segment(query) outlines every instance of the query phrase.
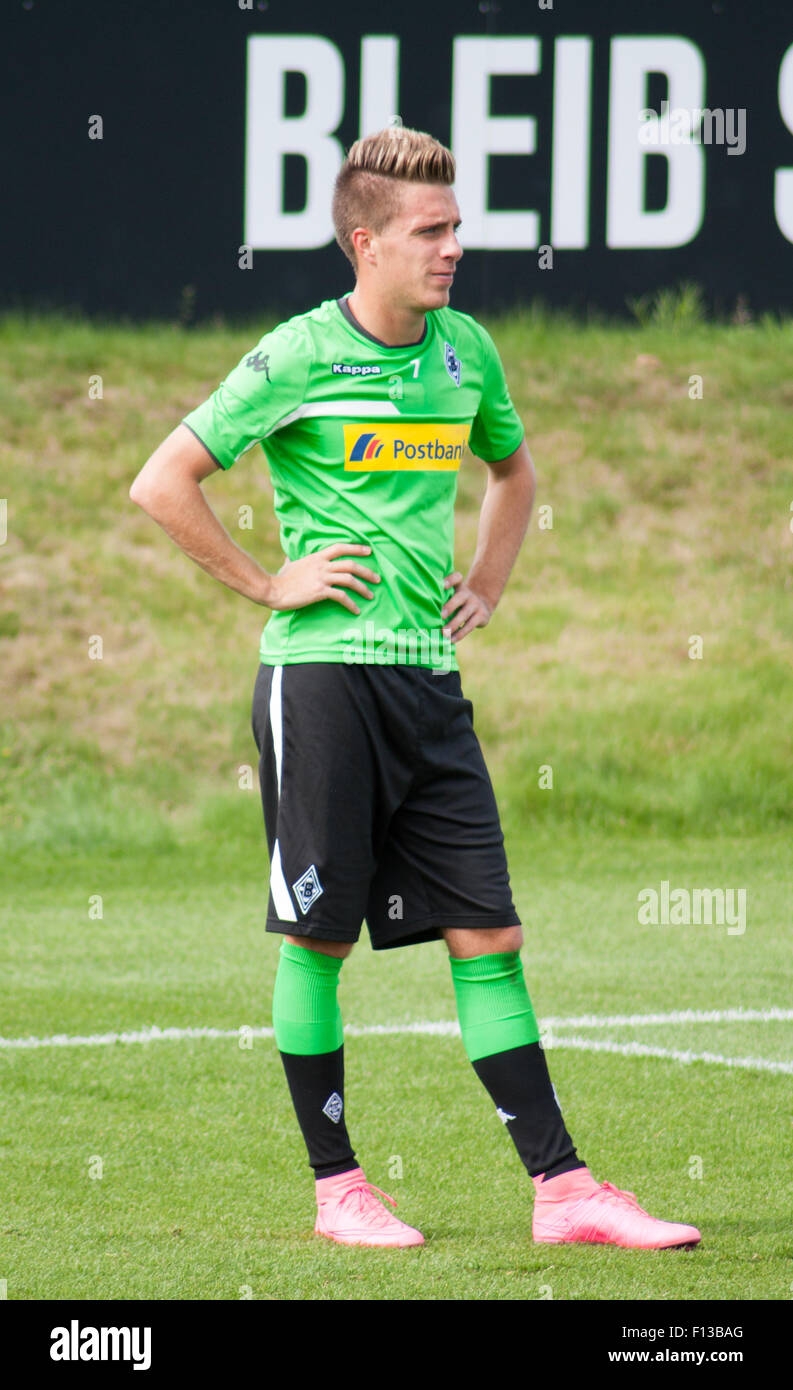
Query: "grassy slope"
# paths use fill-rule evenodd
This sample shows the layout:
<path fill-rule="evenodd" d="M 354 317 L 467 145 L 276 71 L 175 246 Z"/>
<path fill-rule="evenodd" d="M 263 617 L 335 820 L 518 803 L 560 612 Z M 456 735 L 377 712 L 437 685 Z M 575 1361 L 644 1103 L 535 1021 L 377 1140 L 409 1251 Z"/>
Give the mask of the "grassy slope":
<path fill-rule="evenodd" d="M 534 520 L 503 602 L 489 628 L 462 643 L 459 658 L 508 817 L 545 821 L 709 833 L 717 823 L 747 832 L 789 823 L 793 778 L 787 691 L 793 632 L 790 507 L 793 492 L 792 327 L 691 325 L 687 329 L 567 326 L 527 315 L 492 325 L 536 461 L 539 483 Z M 129 484 L 150 451 L 256 338 L 259 329 L 191 331 L 6 319 L 0 322 L 0 343 L 12 366 L 0 389 L 7 422 L 2 494 L 8 496 L 9 536 L 0 558 L 1 743 L 6 792 L 2 822 L 34 844 L 48 842 L 51 809 L 58 838 L 93 836 L 100 821 L 128 845 L 133 806 L 146 811 L 138 830 L 145 839 L 151 811 L 174 829 L 205 814 L 206 794 L 235 793 L 238 766 L 252 757 L 248 715 L 263 611 L 221 587 L 185 559 L 127 497 Z M 207 494 L 233 536 L 270 568 L 281 562 L 269 482 L 257 447 L 229 473 L 207 481 Z M 464 568 L 473 551 L 485 467 L 470 457 L 460 475 L 457 560 Z M 538 791 L 536 767 L 549 761 L 555 769 L 553 796 Z M 104 399 L 88 400 L 89 377 L 102 375 Z M 104 640 L 103 660 L 89 660 L 88 642 L 96 634 Z M 703 376 L 703 400 L 688 399 L 691 374 Z M 688 659 L 689 637 L 703 637 L 703 660 Z M 253 507 L 253 530 L 237 528 L 241 506 Z M 542 505 L 553 507 L 553 530 L 537 526 Z M 86 800 L 101 800 L 86 820 Z"/>

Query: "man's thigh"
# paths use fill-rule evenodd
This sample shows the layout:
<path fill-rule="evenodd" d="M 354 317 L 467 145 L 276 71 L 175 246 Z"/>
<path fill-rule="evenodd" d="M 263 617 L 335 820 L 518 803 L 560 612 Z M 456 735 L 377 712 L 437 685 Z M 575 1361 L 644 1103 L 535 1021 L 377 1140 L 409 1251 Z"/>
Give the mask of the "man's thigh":
<path fill-rule="evenodd" d="M 251 724 L 259 752 L 259 777 L 271 865 L 267 929 L 307 939 L 340 943 L 354 942 L 359 936 L 378 853 L 392 815 L 409 788 L 412 767 L 400 754 L 401 739 L 386 736 L 381 711 L 363 668 L 336 663 L 312 662 L 259 667 L 254 692 Z"/>
<path fill-rule="evenodd" d="M 458 672 L 440 676 L 429 674 L 426 679 L 419 726 L 420 761 L 410 792 L 392 818 L 369 895 L 366 915 L 375 948 L 403 944 L 404 939 L 423 940 L 437 938 L 447 927 L 477 931 L 521 926 L 512 898 L 503 836 L 493 787 L 473 725 L 471 703 L 463 697 Z"/>

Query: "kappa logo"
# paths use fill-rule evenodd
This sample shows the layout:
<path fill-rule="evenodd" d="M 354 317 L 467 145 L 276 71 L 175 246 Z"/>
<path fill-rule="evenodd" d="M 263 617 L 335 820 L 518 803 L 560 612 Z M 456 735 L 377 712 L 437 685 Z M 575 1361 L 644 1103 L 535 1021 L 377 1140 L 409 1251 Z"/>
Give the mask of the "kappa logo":
<path fill-rule="evenodd" d="M 339 362 L 334 362 L 332 365 L 332 373 L 348 375 L 359 377 L 364 377 L 372 375 L 380 375 L 382 368 L 378 365 L 354 364 Z"/>
<path fill-rule="evenodd" d="M 513 1120 L 517 1117 L 499 1107 L 497 1107 L 497 1114 L 502 1123 L 506 1124 L 509 1120 Z"/>
<path fill-rule="evenodd" d="M 324 891 L 320 883 L 315 865 L 313 863 L 292 885 L 302 912 L 305 915 L 311 905 Z"/>
<path fill-rule="evenodd" d="M 447 371 L 454 384 L 459 388 L 461 380 L 461 364 L 460 360 L 457 356 L 453 347 L 450 343 L 444 342 L 444 360 Z"/>
<path fill-rule="evenodd" d="M 341 1097 L 334 1091 L 328 1098 L 325 1104 L 322 1108 L 322 1112 L 335 1124 L 339 1124 L 343 1111 L 343 1102 Z"/>
<path fill-rule="evenodd" d="M 271 381 L 269 370 L 269 355 L 265 355 L 258 352 L 248 356 L 245 361 L 245 365 L 257 372 L 265 371 L 267 382 Z"/>
<path fill-rule="evenodd" d="M 349 454 L 349 462 L 357 462 L 377 458 L 384 447 L 384 442 L 374 433 L 364 433 L 357 438 Z"/>

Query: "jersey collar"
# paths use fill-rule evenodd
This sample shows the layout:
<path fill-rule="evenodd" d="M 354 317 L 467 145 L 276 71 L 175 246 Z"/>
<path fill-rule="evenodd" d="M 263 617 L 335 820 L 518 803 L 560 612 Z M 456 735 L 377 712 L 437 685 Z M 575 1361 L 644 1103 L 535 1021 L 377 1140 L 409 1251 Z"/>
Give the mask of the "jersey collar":
<path fill-rule="evenodd" d="M 426 342 L 429 330 L 429 325 L 426 315 L 424 329 L 421 339 L 413 343 L 393 345 L 387 344 L 372 334 L 361 325 L 353 313 L 348 303 L 348 295 L 337 299 L 336 304 L 342 315 L 356 332 L 386 351 L 398 351 L 423 346 Z"/>

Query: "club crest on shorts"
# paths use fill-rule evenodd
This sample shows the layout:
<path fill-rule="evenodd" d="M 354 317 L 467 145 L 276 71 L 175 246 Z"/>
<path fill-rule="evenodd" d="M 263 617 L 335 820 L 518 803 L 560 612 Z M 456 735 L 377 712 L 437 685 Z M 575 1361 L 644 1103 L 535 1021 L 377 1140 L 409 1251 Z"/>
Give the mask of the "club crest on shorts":
<path fill-rule="evenodd" d="M 314 863 L 292 884 L 301 911 L 305 915 L 311 905 L 324 891 L 320 883 Z"/>
<path fill-rule="evenodd" d="M 450 343 L 444 342 L 444 355 L 445 365 L 448 373 L 455 384 L 459 389 L 461 378 L 461 363 L 455 352 L 453 347 Z"/>

